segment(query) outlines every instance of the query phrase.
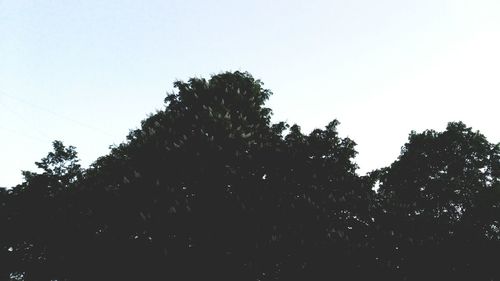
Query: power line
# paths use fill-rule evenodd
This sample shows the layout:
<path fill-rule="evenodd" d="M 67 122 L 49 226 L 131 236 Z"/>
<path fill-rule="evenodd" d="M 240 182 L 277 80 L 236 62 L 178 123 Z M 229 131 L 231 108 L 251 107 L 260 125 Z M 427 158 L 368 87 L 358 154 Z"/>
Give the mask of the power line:
<path fill-rule="evenodd" d="M 51 110 L 42 106 L 33 103 L 19 98 L 11 95 L 1 90 L 0 91 L 0 95 L 7 97 L 16 101 L 24 104 L 30 106 L 30 107 L 44 112 L 49 113 L 68 122 L 79 125 L 79 126 L 84 127 L 98 133 L 111 137 L 113 137 L 112 135 L 103 130 L 90 125 L 75 119 Z"/>
<path fill-rule="evenodd" d="M 13 129 L 1 126 L 0 125 L 0 129 L 7 131 L 13 134 L 15 134 L 39 143 L 47 144 L 47 141 L 49 141 L 42 138 L 21 132 Z"/>
<path fill-rule="evenodd" d="M 24 115 L 14 110 L 9 106 L 2 101 L 2 99 L 0 99 L 0 107 L 1 105 L 3 109 L 11 113 L 16 116 L 17 119 L 21 119 L 25 121 L 27 124 L 31 123 L 31 121 L 27 119 Z M 32 130 L 33 128 L 38 133 L 48 139 L 52 139 L 51 138 L 36 126 L 32 126 Z"/>

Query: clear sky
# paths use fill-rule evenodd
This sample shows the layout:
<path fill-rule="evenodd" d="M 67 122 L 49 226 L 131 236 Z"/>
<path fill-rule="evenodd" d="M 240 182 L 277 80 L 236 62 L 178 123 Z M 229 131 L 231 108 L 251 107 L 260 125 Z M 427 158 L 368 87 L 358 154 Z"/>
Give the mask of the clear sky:
<path fill-rule="evenodd" d="M 121 143 L 129 130 L 137 127 L 147 114 L 163 107 L 163 100 L 175 80 L 209 75 L 228 70 L 247 70 L 274 92 L 267 105 L 274 110 L 274 120 L 300 124 L 306 133 L 336 118 L 341 121 L 339 132 L 356 140 L 359 154 L 356 159 L 361 173 L 390 164 L 398 155 L 411 130 L 444 129 L 448 121 L 462 121 L 485 134 L 491 142 L 500 142 L 500 16 L 500 1 L 496 0 L 378 0 L 328 0 L 318 1 L 268 0 L 244 1 L 176 0 L 148 1 L 0 0 L 0 186 L 11 186 L 21 182 L 20 170 L 34 170 L 34 163 L 49 152 L 54 139 L 76 146 L 83 164 L 87 165 L 108 152 L 109 145 Z"/>

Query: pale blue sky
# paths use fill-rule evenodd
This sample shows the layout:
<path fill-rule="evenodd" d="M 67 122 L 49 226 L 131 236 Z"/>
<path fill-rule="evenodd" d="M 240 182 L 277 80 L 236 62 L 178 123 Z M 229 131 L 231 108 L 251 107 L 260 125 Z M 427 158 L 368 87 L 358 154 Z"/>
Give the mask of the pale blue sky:
<path fill-rule="evenodd" d="M 425 0 L 265 1 L 179 1 L 112 1 L 0 0 L 0 186 L 13 186 L 21 181 L 20 170 L 34 169 L 34 163 L 49 152 L 54 138 L 76 146 L 84 165 L 107 153 L 109 145 L 117 144 L 151 112 L 162 107 L 165 93 L 172 90 L 173 80 L 213 74 L 228 70 L 245 70 L 262 80 L 274 93 L 267 105 L 275 111 L 274 120 L 300 124 L 306 133 L 316 127 L 322 127 L 336 117 L 341 121 L 340 134 L 354 139 L 358 144 L 360 173 L 390 164 L 398 155 L 411 130 L 444 129 L 448 121 L 460 120 L 481 131 L 493 142 L 499 142 L 500 100 L 500 0 L 486 0 Z"/>

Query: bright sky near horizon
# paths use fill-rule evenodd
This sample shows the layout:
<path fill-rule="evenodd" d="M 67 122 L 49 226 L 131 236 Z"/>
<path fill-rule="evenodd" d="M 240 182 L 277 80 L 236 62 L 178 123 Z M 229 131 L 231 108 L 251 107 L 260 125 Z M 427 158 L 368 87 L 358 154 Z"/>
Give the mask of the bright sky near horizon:
<path fill-rule="evenodd" d="M 85 166 L 107 153 L 110 145 L 122 142 L 129 130 L 137 127 L 148 114 L 163 107 L 163 100 L 175 80 L 209 76 L 227 70 L 243 70 L 262 80 L 274 94 L 266 105 L 274 111 L 274 120 L 298 123 L 306 133 L 336 118 L 340 121 L 339 133 L 356 140 L 359 154 L 356 158 L 361 173 L 390 164 L 397 157 L 411 130 L 444 129 L 447 122 L 460 120 L 486 135 L 491 142 L 500 142 L 500 110 L 500 1 L 496 0 L 322 0 L 295 1 L 275 0 L 238 1 L 228 0 L 96 1 L 0 0 L 0 186 L 12 186 L 22 181 L 20 170 L 34 170 L 34 163 L 51 151 L 51 141 L 57 139 L 76 147 Z"/>

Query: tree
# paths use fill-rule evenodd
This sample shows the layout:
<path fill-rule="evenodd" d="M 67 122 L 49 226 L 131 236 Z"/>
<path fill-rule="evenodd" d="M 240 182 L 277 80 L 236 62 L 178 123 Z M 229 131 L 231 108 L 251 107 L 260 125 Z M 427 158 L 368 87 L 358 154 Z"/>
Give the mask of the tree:
<path fill-rule="evenodd" d="M 97 238 L 88 240 L 86 248 L 95 250 L 95 241 L 106 246 L 88 254 L 87 259 L 96 261 L 96 269 L 102 258 L 108 262 L 107 272 L 111 275 L 121 271 L 125 277 L 150 275 L 193 280 L 210 276 L 225 279 L 241 279 L 270 278 L 288 280 L 334 267 L 340 270 L 342 266 L 321 262 L 321 247 L 328 245 L 344 250 L 335 254 L 338 261 L 347 255 L 345 243 L 350 235 L 366 224 L 370 187 L 363 187 L 360 179 L 355 173 L 356 166 L 352 161 L 355 153 L 353 140 L 339 138 L 336 129 L 337 121 L 330 123 L 325 130 L 316 130 L 308 136 L 303 135 L 295 125 L 287 136 L 282 135 L 288 126 L 284 123 L 271 124 L 271 110 L 262 106 L 272 92 L 262 88 L 262 83 L 247 73 L 235 72 L 215 75 L 209 80 L 194 78 L 186 82 L 177 81 L 174 85 L 179 92 L 167 96 L 165 109 L 144 120 L 140 129 L 131 131 L 127 142 L 114 148 L 110 154 L 99 159 L 87 173 L 81 184 L 86 206 L 92 213 L 93 230 L 88 233 L 98 233 Z M 343 224 L 332 228 L 337 223 Z"/>
<path fill-rule="evenodd" d="M 271 123 L 271 110 L 263 105 L 272 93 L 248 73 L 227 72 L 215 75 L 209 79 L 197 78 L 173 83 L 176 91 L 166 96 L 164 109 L 152 114 L 127 136 L 127 141 L 117 146 L 84 170 L 79 166 L 76 150 L 57 141 L 53 143 L 53 151 L 36 163 L 40 172 L 23 172 L 25 182 L 9 190 L 0 189 L 0 280 L 197 280 L 206 279 L 229 280 L 364 280 L 373 277 L 386 280 L 459 279 L 489 280 L 500 278 L 495 259 L 488 258 L 500 250 L 500 147 L 488 142 L 484 136 L 461 123 L 450 123 L 444 132 L 429 130 L 419 133 L 412 132 L 398 159 L 390 166 L 362 176 L 357 175 L 355 141 L 339 136 L 337 119 L 305 135 L 297 124 Z M 378 180 L 380 187 L 377 194 L 371 190 Z"/>
<path fill-rule="evenodd" d="M 35 164 L 41 169 L 42 173 L 23 171 L 25 182 L 3 193 L 2 207 L 4 211 L 1 219 L 3 226 L 2 252 L 11 271 L 6 274 L 12 274 L 24 280 L 50 280 L 55 277 L 63 266 L 60 262 L 64 260 L 65 251 L 69 250 L 65 247 L 71 227 L 68 215 L 72 203 L 69 191 L 76 180 L 82 176 L 82 171 L 79 165 L 76 151 L 74 147 L 65 147 L 61 141 L 53 141 L 54 150 Z"/>
<path fill-rule="evenodd" d="M 406 274 L 405 278 L 418 280 L 425 278 L 421 266 L 428 266 L 429 270 L 446 278 L 470 276 L 470 278 L 485 280 L 496 279 L 499 273 L 491 263 L 488 256 L 499 249 L 500 187 L 500 147 L 487 141 L 484 135 L 473 131 L 461 122 L 449 123 L 444 133 L 428 130 L 418 134 L 412 132 L 397 161 L 382 171 L 380 178 L 380 195 L 383 201 L 379 221 L 385 229 L 392 244 L 383 246 L 392 248 L 390 258 L 393 267 L 400 268 Z"/>

